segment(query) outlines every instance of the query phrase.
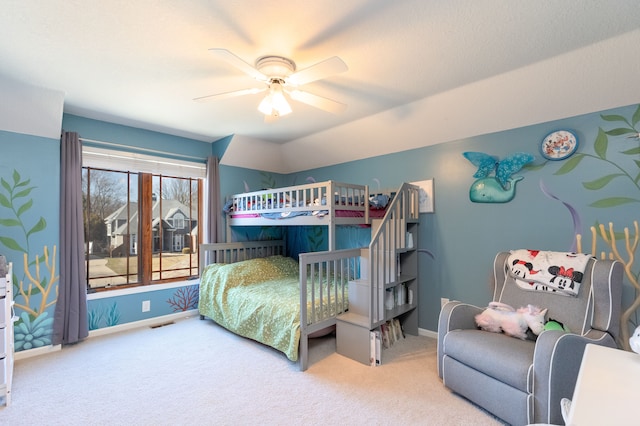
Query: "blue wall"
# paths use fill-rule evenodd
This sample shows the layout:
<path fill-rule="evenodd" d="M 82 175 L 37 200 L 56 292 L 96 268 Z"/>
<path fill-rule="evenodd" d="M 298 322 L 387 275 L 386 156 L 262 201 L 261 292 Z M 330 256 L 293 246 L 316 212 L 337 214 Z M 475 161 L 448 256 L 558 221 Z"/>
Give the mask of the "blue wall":
<path fill-rule="evenodd" d="M 59 262 L 58 261 L 59 229 L 60 141 L 9 132 L 0 131 L 0 247 L 0 251 L 14 266 L 14 289 L 15 312 L 19 319 L 15 326 L 16 351 L 49 345 L 51 341 L 53 314 L 57 296 Z"/>
<path fill-rule="evenodd" d="M 64 131 L 77 132 L 82 138 L 128 146 L 134 151 L 138 148 L 176 154 L 175 158 L 181 159 L 180 155 L 191 157 L 195 161 L 199 159 L 206 160 L 207 156 L 212 155 L 212 145 L 209 143 L 151 131 L 127 126 L 118 125 L 68 114 L 64 114 L 62 123 Z M 150 155 L 163 156 L 163 153 L 153 153 Z M 88 141 L 86 145 L 92 145 Z"/>
<path fill-rule="evenodd" d="M 636 105 L 480 136 L 443 144 L 276 177 L 277 185 L 291 185 L 304 182 L 308 176 L 320 181 L 329 179 L 369 185 L 373 188 L 395 188 L 405 181 L 412 182 L 433 178 L 435 185 L 435 214 L 421 214 L 419 246 L 424 250 L 420 259 L 419 327 L 436 331 L 441 297 L 485 305 L 491 300 L 489 282 L 493 258 L 498 251 L 521 248 L 566 251 L 574 247 L 576 225 L 584 236 L 583 251 L 590 251 L 592 238 L 589 228 L 595 224 L 613 222 L 616 231 L 621 233 L 626 226 L 633 232 L 633 222 L 640 219 L 638 205 L 640 201 L 638 140 L 626 134 L 615 136 L 615 128 L 629 128 L 637 109 Z M 470 202 L 469 193 L 476 167 L 462 156 L 464 151 L 479 151 L 503 158 L 516 152 L 527 152 L 535 155 L 534 165 L 515 174 L 525 177 L 517 185 L 515 198 L 511 202 L 499 204 L 481 204 Z M 578 135 L 578 152 L 564 161 L 545 161 L 539 151 L 540 143 L 546 134 L 559 129 L 570 129 Z M 630 306 L 633 295 L 631 283 L 625 282 L 624 307 Z M 612 174 L 620 174 L 600 189 L 596 183 L 587 184 Z M 613 200 L 597 203 L 610 197 L 630 197 L 629 202 L 618 204 Z M 261 187 L 254 179 L 259 176 L 245 176 L 251 190 Z M 597 252 L 610 250 L 598 236 Z M 579 159 L 583 158 L 576 167 L 565 173 L 561 170 Z M 577 211 L 577 218 L 572 217 L 568 205 Z M 542 187 L 559 199 L 545 195 Z M 429 135 L 415 135 L 426 139 Z"/>

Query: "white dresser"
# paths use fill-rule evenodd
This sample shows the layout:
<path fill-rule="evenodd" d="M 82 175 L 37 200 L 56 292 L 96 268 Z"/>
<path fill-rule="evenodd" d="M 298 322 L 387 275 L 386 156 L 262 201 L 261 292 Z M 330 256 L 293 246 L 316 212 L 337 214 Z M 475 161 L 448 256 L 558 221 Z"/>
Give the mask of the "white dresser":
<path fill-rule="evenodd" d="M 11 263 L 6 264 L 4 257 L 0 256 L 0 402 L 3 402 L 6 406 L 10 405 L 11 399 L 11 388 L 13 371 L 14 353 L 14 341 L 13 324 L 14 320 L 13 313 L 13 287 L 12 280 L 13 272 Z"/>
<path fill-rule="evenodd" d="M 610 425 L 622 426 L 639 424 L 639 419 L 637 407 L 638 399 L 638 385 L 640 381 L 640 355 L 635 353 L 591 344 L 587 344 L 584 353 L 566 424 L 571 426 Z"/>

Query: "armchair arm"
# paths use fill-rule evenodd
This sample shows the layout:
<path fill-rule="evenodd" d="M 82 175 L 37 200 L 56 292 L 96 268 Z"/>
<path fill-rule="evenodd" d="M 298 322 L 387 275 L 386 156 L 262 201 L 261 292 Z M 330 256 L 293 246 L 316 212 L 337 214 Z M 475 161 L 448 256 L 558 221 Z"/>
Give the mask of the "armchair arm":
<path fill-rule="evenodd" d="M 597 330 L 591 330 L 584 335 L 568 333 L 558 330 L 549 330 L 540 334 L 536 342 L 533 367 L 534 415 L 533 419 L 535 423 L 563 424 L 560 402 L 562 398 L 572 398 L 586 344 L 591 343 L 605 346 L 616 347 L 613 337 L 607 333 Z"/>
<path fill-rule="evenodd" d="M 485 309 L 476 306 L 456 301 L 451 301 L 443 306 L 440 313 L 438 325 L 438 343 L 437 348 L 438 374 L 442 379 L 442 343 L 447 333 L 452 330 L 461 329 L 477 329 L 477 325 L 475 321 L 475 315 L 480 313 Z"/>
<path fill-rule="evenodd" d="M 440 313 L 438 330 L 441 331 L 447 332 L 451 330 L 460 329 L 477 329 L 477 325 L 475 321 L 475 316 L 483 312 L 485 308 L 481 308 L 476 306 L 457 301 L 451 301 L 443 306 Z"/>

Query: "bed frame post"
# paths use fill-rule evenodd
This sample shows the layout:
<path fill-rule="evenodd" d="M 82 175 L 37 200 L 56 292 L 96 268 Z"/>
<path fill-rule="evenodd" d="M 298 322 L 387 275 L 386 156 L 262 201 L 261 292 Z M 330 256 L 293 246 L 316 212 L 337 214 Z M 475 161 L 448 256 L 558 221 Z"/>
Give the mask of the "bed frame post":
<path fill-rule="evenodd" d="M 299 363 L 300 371 L 306 371 L 308 367 L 308 335 L 305 333 L 301 333 L 299 347 Z"/>

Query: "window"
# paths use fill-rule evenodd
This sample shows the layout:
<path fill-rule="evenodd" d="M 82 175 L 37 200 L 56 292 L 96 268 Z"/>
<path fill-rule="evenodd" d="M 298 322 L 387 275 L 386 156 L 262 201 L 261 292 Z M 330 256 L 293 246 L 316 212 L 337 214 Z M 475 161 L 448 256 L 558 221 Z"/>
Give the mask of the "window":
<path fill-rule="evenodd" d="M 197 164 L 196 173 L 173 167 L 168 163 L 175 160 L 162 160 L 161 173 L 145 164 L 138 164 L 144 156 L 136 155 L 137 171 L 126 161 L 114 161 L 112 151 L 105 154 L 97 148 L 83 149 L 83 198 L 86 250 L 86 265 L 88 292 L 114 288 L 152 284 L 189 278 L 198 275 L 198 260 L 197 249 L 201 239 L 198 231 L 202 216 L 204 164 Z M 127 161 L 132 155 L 117 153 L 115 157 L 122 155 Z M 107 155 L 110 160 L 106 161 L 101 155 Z"/>

